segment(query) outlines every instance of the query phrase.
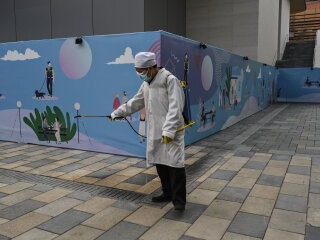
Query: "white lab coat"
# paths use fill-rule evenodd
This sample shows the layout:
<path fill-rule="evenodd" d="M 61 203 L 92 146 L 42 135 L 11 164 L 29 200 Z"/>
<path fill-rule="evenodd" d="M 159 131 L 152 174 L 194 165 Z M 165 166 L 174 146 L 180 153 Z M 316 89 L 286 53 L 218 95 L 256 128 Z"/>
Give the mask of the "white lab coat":
<path fill-rule="evenodd" d="M 184 167 L 184 130 L 177 132 L 175 131 L 184 126 L 184 120 L 182 114 L 184 106 L 184 98 L 185 98 L 182 87 L 178 79 L 168 71 L 163 68 L 161 68 L 151 83 L 143 82 L 137 94 L 125 104 L 123 104 L 111 114 L 111 118 L 118 117 L 125 117 L 145 108 L 146 112 L 147 128 L 147 153 L 146 151 L 147 166 L 154 164 L 161 164 L 173 167 L 181 168 Z M 174 140 L 166 145 L 162 140 L 162 136 L 166 136 Z"/>

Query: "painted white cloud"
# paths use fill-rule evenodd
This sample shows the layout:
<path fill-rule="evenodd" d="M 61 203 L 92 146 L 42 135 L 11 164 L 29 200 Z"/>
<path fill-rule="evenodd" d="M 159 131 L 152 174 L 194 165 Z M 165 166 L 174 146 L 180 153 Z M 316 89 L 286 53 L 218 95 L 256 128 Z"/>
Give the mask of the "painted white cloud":
<path fill-rule="evenodd" d="M 247 65 L 246 72 L 249 73 L 251 72 L 251 70 L 249 66 L 250 65 Z"/>
<path fill-rule="evenodd" d="M 261 76 L 261 67 L 260 69 L 260 73 L 259 71 L 258 79 L 259 79 L 263 78 Z"/>
<path fill-rule="evenodd" d="M 35 59 L 40 58 L 40 55 L 35 51 L 29 48 L 28 47 L 25 51 L 25 53 L 20 53 L 16 50 L 13 51 L 9 50 L 7 52 L 1 59 L 1 60 L 8 61 L 21 61 Z"/>
<path fill-rule="evenodd" d="M 109 62 L 105 64 L 109 64 L 107 65 L 111 64 L 129 64 L 134 63 L 134 58 L 132 54 L 132 49 L 130 47 L 126 47 L 125 52 L 122 56 L 121 54 L 120 57 L 116 58 L 115 61 Z"/>

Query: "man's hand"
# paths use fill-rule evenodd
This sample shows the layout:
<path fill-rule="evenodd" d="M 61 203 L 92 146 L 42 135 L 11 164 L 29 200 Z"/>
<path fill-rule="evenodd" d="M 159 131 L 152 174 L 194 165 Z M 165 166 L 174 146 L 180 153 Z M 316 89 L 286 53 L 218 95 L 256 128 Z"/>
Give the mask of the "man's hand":
<path fill-rule="evenodd" d="M 111 122 L 114 121 L 123 119 L 123 117 L 116 117 L 112 118 L 111 115 L 109 118 Z"/>
<path fill-rule="evenodd" d="M 162 136 L 162 139 L 165 144 L 167 144 L 171 142 L 172 141 L 174 140 L 166 136 Z"/>

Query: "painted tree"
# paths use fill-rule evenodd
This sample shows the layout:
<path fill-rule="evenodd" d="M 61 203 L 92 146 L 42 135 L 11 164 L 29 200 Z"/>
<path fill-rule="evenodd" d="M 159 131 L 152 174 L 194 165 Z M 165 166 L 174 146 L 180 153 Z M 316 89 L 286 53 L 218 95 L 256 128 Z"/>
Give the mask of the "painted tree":
<path fill-rule="evenodd" d="M 62 111 L 56 106 L 53 107 L 53 112 L 49 106 L 47 106 L 45 111 L 41 114 L 37 108 L 36 108 L 34 112 L 35 116 L 31 113 L 30 114 L 30 119 L 26 117 L 23 118 L 23 120 L 35 133 L 38 138 L 39 141 L 45 141 L 46 139 L 44 138 L 42 126 L 42 121 L 44 117 L 46 117 L 49 130 L 50 128 L 51 130 L 57 116 L 58 120 L 59 118 L 60 128 L 60 129 L 64 129 L 66 131 L 61 131 L 60 135 L 62 135 L 61 141 L 68 141 L 72 139 L 75 135 L 76 133 L 76 125 L 74 122 L 71 126 L 70 116 L 68 112 L 66 114 L 66 118 L 64 115 Z M 56 141 L 56 138 L 54 134 L 49 134 L 48 136 L 48 140 L 52 141 Z"/>

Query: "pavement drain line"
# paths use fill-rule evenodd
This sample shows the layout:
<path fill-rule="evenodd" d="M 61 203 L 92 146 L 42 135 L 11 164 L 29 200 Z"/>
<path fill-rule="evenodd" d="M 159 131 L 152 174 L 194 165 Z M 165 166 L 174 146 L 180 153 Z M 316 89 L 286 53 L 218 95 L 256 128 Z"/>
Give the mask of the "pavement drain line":
<path fill-rule="evenodd" d="M 134 192 L 115 188 L 101 186 L 77 182 L 50 177 L 15 171 L 14 170 L 0 169 L 0 180 L 5 177 L 11 179 L 28 182 L 36 184 L 45 185 L 52 187 L 58 187 L 70 190 L 79 191 L 88 193 L 92 196 L 97 196 L 119 200 L 122 200 L 137 203 L 135 204 L 147 203 L 155 206 L 162 207 L 163 204 L 159 203 L 151 203 L 151 197 L 161 192 L 161 188 L 149 195 Z M 203 175 L 206 171 L 223 159 L 222 156 L 214 160 L 208 156 L 204 156 L 203 159 L 199 159 L 197 162 L 192 165 L 186 165 L 187 185 L 187 192 L 189 193 L 195 189 L 199 185 L 196 181 L 199 177 Z"/>
<path fill-rule="evenodd" d="M 286 108 L 290 105 L 288 104 L 286 104 L 274 110 L 270 113 L 258 121 L 257 124 L 255 124 L 250 127 L 245 131 L 233 139 L 226 143 L 226 144 L 231 145 L 236 145 L 241 144 L 246 141 L 249 137 L 255 133 L 267 123 L 270 121 Z"/>
<path fill-rule="evenodd" d="M 24 181 L 36 184 L 46 185 L 52 187 L 59 187 L 71 190 L 78 191 L 86 192 L 93 196 L 107 197 L 119 200 L 123 200 L 138 203 L 140 203 L 147 195 L 134 192 L 119 189 L 108 187 L 94 185 L 90 184 L 82 183 L 66 180 L 43 176 L 9 170 L 4 169 L 0 169 L 0 181 L 2 177 L 12 178 L 20 181 Z"/>

